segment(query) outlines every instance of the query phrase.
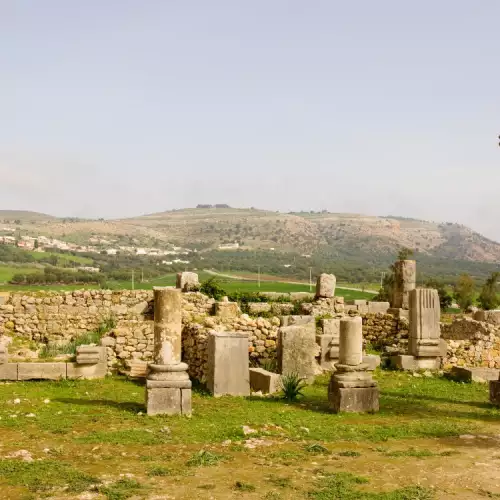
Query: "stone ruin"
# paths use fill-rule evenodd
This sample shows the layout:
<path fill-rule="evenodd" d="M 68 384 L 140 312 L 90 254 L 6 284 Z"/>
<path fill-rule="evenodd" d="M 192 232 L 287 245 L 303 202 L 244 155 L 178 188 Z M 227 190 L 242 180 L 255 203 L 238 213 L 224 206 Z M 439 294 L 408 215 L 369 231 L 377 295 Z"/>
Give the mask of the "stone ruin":
<path fill-rule="evenodd" d="M 182 333 L 182 317 L 181 292 L 177 289 L 162 287 L 155 287 L 154 292 L 154 363 L 149 365 L 149 372 L 146 383 L 146 406 L 148 415 L 166 414 L 170 415 L 177 414 L 191 415 L 191 389 L 192 385 L 187 371 L 189 366 L 181 361 Z"/>
<path fill-rule="evenodd" d="M 434 370 L 439 369 L 442 357 L 447 354 L 445 349 L 443 353 L 443 345 L 440 339 L 440 307 L 439 296 L 437 290 L 422 288 L 417 288 L 409 291 L 409 308 L 410 328 L 408 346 L 408 354 L 400 354 L 392 357 L 391 362 L 394 367 L 405 370 L 426 369 Z"/>
<path fill-rule="evenodd" d="M 340 319 L 339 352 L 339 361 L 335 365 L 336 370 L 331 378 L 328 391 L 330 406 L 333 412 L 368 412 L 379 411 L 379 394 L 377 383 L 373 381 L 371 368 L 367 363 L 363 363 L 363 352 L 362 321 L 360 317 Z"/>

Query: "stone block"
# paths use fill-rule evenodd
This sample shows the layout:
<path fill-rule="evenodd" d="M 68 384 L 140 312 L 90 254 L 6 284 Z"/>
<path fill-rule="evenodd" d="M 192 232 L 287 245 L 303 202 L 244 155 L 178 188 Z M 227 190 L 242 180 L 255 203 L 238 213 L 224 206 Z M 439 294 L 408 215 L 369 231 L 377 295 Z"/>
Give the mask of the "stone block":
<path fill-rule="evenodd" d="M 379 367 L 381 363 L 381 359 L 379 355 L 375 355 L 372 354 L 368 355 L 363 355 L 362 362 L 363 364 L 367 364 L 368 366 L 368 371 L 373 371 L 378 367 Z"/>
<path fill-rule="evenodd" d="M 398 260 L 394 265 L 395 276 L 393 288 L 393 295 L 392 306 L 395 308 L 400 308 L 409 309 L 409 292 L 416 288 L 416 262 L 413 260 Z"/>
<path fill-rule="evenodd" d="M 18 380 L 56 380 L 65 379 L 67 375 L 67 363 L 18 363 Z"/>
<path fill-rule="evenodd" d="M 183 415 L 190 416 L 192 413 L 192 390 L 187 388 L 182 388 L 181 391 L 181 411 Z"/>
<path fill-rule="evenodd" d="M 132 378 L 142 378 L 147 377 L 148 373 L 148 363 L 144 361 L 138 360 L 133 360 L 128 363 L 130 371 L 129 372 L 129 376 Z"/>
<path fill-rule="evenodd" d="M 0 380 L 7 380 L 14 381 L 18 380 L 18 364 L 16 363 L 7 363 L 5 364 L 1 364 L 0 367 Z"/>
<path fill-rule="evenodd" d="M 416 370 L 417 366 L 416 361 L 414 356 L 406 355 L 392 355 L 390 358 L 390 364 L 391 368 L 401 370 Z"/>
<path fill-rule="evenodd" d="M 392 314 L 395 318 L 400 319 L 404 319 L 409 320 L 409 310 L 400 308 L 390 308 L 387 310 L 387 314 Z"/>
<path fill-rule="evenodd" d="M 318 276 L 317 280 L 316 289 L 316 295 L 315 293 L 316 298 L 331 298 L 335 296 L 336 279 L 335 275 L 323 273 Z"/>
<path fill-rule="evenodd" d="M 237 302 L 227 302 L 221 301 L 223 302 L 216 302 L 214 305 L 215 311 L 215 315 L 224 318 L 230 318 L 237 317 L 241 315 L 241 311 Z"/>
<path fill-rule="evenodd" d="M 298 302 L 306 300 L 314 299 L 315 296 L 314 293 L 308 292 L 293 292 L 289 294 L 291 302 Z"/>
<path fill-rule="evenodd" d="M 274 301 L 282 299 L 290 299 L 290 294 L 288 293 L 274 292 L 260 292 L 260 296 L 261 295 L 268 298 L 273 301 Z"/>
<path fill-rule="evenodd" d="M 271 306 L 271 312 L 276 315 L 285 315 L 290 314 L 292 313 L 294 309 L 294 305 L 291 303 L 272 303 Z"/>
<path fill-rule="evenodd" d="M 315 320 L 314 316 L 308 315 L 290 315 L 286 316 L 281 316 L 280 321 L 281 326 L 298 326 L 302 325 L 315 324 Z"/>
<path fill-rule="evenodd" d="M 252 303 L 248 303 L 248 310 L 249 314 L 254 315 L 258 315 L 262 313 L 266 313 L 271 311 L 271 305 L 270 303 L 262 302 L 250 302 Z"/>
<path fill-rule="evenodd" d="M 67 363 L 67 379 L 98 379 L 105 378 L 108 370 L 107 363 L 105 362 L 99 362 L 101 363 L 92 364 Z"/>
<path fill-rule="evenodd" d="M 409 291 L 410 319 L 410 325 L 408 348 L 409 354 L 419 358 L 436 357 L 440 356 L 439 344 L 440 334 L 440 305 L 438 292 L 434 289 L 421 288 L 417 288 Z"/>
<path fill-rule="evenodd" d="M 333 337 L 338 339 L 340 334 L 340 318 L 330 318 L 326 319 L 322 319 L 321 324 L 322 330 L 324 335 L 329 335 Z"/>
<path fill-rule="evenodd" d="M 485 383 L 489 381 L 498 381 L 500 374 L 500 369 L 495 369 L 480 367 L 463 367 L 453 366 L 451 370 L 450 375 L 454 380 L 464 382 L 474 382 Z"/>
<path fill-rule="evenodd" d="M 101 362 L 106 362 L 107 358 L 106 351 L 106 347 L 100 346 L 81 345 L 77 347 L 76 352 L 76 363 L 83 365 L 88 364 L 88 365 L 95 364 Z"/>
<path fill-rule="evenodd" d="M 379 409 L 379 391 L 378 387 L 349 388 L 333 387 L 330 383 L 329 394 L 329 401 L 331 410 L 335 413 L 346 412 L 360 413 L 361 412 L 377 412 Z"/>
<path fill-rule="evenodd" d="M 390 308 L 390 303 L 388 302 L 381 302 L 369 301 L 368 304 L 368 313 L 377 314 L 386 314 Z"/>
<path fill-rule="evenodd" d="M 304 325 L 297 325 L 282 327 L 278 330 L 277 358 L 279 371 L 282 375 L 295 374 L 305 379 L 309 382 L 313 382 L 315 375 L 322 373 L 316 361 L 316 357 L 319 353 L 319 347 L 316 342 L 316 335 L 315 322 Z"/>
<path fill-rule="evenodd" d="M 363 299 L 353 299 L 346 301 L 345 304 L 348 305 L 366 306 L 368 303 L 368 301 Z"/>
<path fill-rule="evenodd" d="M 270 372 L 262 368 L 249 368 L 250 380 L 250 386 L 253 391 L 261 391 L 264 393 L 272 394 L 281 391 L 280 379 L 280 375 L 276 373 Z"/>
<path fill-rule="evenodd" d="M 479 321 L 486 322 L 495 325 L 500 325 L 500 310 L 491 310 L 487 311 L 483 310 L 479 310 L 474 313 L 474 320 Z"/>
<path fill-rule="evenodd" d="M 148 387 L 146 391 L 146 399 L 147 415 L 158 415 L 162 414 L 167 415 L 173 415 L 182 414 L 182 389 L 178 388 L 150 388 Z"/>
<path fill-rule="evenodd" d="M 350 305 L 346 304 L 345 306 L 344 304 L 344 312 L 347 313 L 351 311 L 355 311 L 358 312 L 359 310 L 359 306 L 357 305 Z"/>
<path fill-rule="evenodd" d="M 0 292 L 0 305 L 8 304 L 6 303 L 8 302 L 10 297 L 10 293 L 8 292 Z"/>
<path fill-rule="evenodd" d="M 207 386 L 210 392 L 215 396 L 229 395 L 236 396 L 248 396 L 250 392 L 249 370 L 248 347 L 248 337 L 246 333 L 223 332 L 215 332 L 209 334 L 208 343 L 208 361 Z"/>
<path fill-rule="evenodd" d="M 197 273 L 191 272 L 181 272 L 177 273 L 176 280 L 176 288 L 180 289 L 184 292 L 189 292 L 198 291 L 200 287 L 199 279 Z"/>
<path fill-rule="evenodd" d="M 334 371 L 335 367 L 334 365 L 338 360 L 338 338 L 331 335 L 316 335 L 316 342 L 318 345 L 320 350 L 318 358 L 318 362 L 321 369 L 325 371 Z M 335 348 L 333 345 L 334 340 L 336 343 Z"/>
<path fill-rule="evenodd" d="M 495 405 L 500 406 L 500 380 L 496 380 L 498 381 L 490 381 L 489 384 L 489 399 L 491 403 Z"/>

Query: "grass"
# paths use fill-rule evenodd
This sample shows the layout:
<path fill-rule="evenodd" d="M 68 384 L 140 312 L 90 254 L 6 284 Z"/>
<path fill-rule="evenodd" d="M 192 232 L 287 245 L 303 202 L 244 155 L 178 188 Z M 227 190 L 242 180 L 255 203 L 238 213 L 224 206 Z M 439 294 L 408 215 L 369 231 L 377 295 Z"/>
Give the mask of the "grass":
<path fill-rule="evenodd" d="M 206 485 L 214 485 L 213 498 L 229 499 L 238 492 L 256 498 L 287 498 L 286 491 L 298 499 L 426 500 L 432 498 L 428 490 L 407 485 L 385 492 L 382 478 L 373 476 L 368 484 L 348 476 L 332 476 L 332 472 L 343 473 L 361 471 L 366 463 L 390 461 L 392 467 L 435 467 L 471 459 L 461 447 L 459 455 L 449 440 L 463 434 L 500 434 L 500 410 L 488 404 L 488 387 L 480 384 L 461 384 L 442 378 L 416 378 L 404 373 L 376 371 L 381 392 L 380 412 L 376 414 L 331 414 L 328 410 L 327 394 L 328 376 L 320 376 L 314 384 L 304 388 L 304 396 L 295 403 L 285 403 L 279 396 L 266 398 L 214 398 L 201 391 L 193 391 L 193 417 L 147 417 L 144 413 L 144 387 L 121 377 L 82 381 L 0 383 L 0 415 L 1 457 L 20 449 L 30 450 L 35 462 L 0 459 L 0 489 L 5 498 L 20 498 L 29 493 L 39 495 L 67 487 L 71 491 L 88 491 L 93 484 L 105 498 L 118 499 L 159 494 L 168 487 L 174 496 L 183 498 L 176 488 L 182 488 L 196 497 Z M 256 437 L 272 444 L 255 450 L 243 448 L 245 440 Z M 256 487 L 254 492 L 235 487 L 235 481 Z M 245 425 L 257 430 L 256 434 L 245 436 L 242 429 Z M 255 474 L 256 468 L 266 470 L 267 474 Z M 407 473 L 401 476 L 411 481 L 414 476 Z M 440 439 L 446 439 L 444 447 L 439 445 Z M 487 490 L 489 484 L 477 484 Z M 376 475 L 375 468 L 366 468 Z M 312 472 L 323 467 L 324 472 Z"/>
<path fill-rule="evenodd" d="M 0 265 L 0 283 L 8 282 L 12 277 L 14 275 L 19 273 L 28 274 L 32 274 L 41 270 L 33 267 L 15 266 Z"/>

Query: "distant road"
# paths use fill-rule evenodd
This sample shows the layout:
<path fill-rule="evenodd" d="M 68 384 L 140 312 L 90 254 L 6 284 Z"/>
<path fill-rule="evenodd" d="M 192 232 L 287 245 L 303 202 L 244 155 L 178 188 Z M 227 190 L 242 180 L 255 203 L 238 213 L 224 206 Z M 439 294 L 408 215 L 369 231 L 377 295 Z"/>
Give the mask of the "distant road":
<path fill-rule="evenodd" d="M 205 269 L 204 272 L 212 275 L 230 279 L 252 281 L 256 281 L 256 278 L 251 278 L 240 276 L 227 274 L 219 273 L 215 271 Z M 377 294 L 378 291 L 368 289 L 362 290 L 359 288 L 347 287 L 340 285 L 338 287 L 346 290 L 357 291 L 363 291 L 367 293 Z M 260 280 L 263 281 L 268 281 L 266 282 L 278 281 L 282 283 L 302 285 L 308 285 L 308 283 L 302 282 L 293 281 L 271 280 Z"/>

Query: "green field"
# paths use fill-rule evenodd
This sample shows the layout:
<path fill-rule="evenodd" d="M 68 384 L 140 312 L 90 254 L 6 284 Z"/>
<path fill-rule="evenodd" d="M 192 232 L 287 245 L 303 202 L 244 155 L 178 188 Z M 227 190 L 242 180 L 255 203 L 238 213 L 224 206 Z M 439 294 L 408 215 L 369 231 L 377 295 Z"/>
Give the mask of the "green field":
<path fill-rule="evenodd" d="M 485 384 L 459 384 L 441 377 L 415 378 L 412 374 L 376 370 L 375 375 L 380 387 L 380 412 L 373 414 L 331 414 L 328 407 L 328 375 L 319 376 L 295 403 L 287 403 L 278 395 L 271 397 L 212 397 L 199 387 L 193 390 L 193 414 L 191 418 L 145 415 L 144 399 L 145 387 L 139 382 L 117 377 L 95 380 L 48 382 L 19 382 L 0 385 L 0 434 L 1 438 L 0 477 L 1 498 L 19 500 L 46 498 L 65 500 L 84 498 L 115 500 L 156 498 L 233 500 L 241 498 L 251 500 L 427 500 L 499 498 L 500 489 L 495 472 L 498 468 L 498 435 L 500 431 L 500 410 L 488 403 L 488 390 Z M 15 458 L 20 449 L 29 454 L 32 462 Z"/>
<path fill-rule="evenodd" d="M 47 251 L 43 252 L 36 252 L 26 252 L 30 255 L 37 260 L 41 260 L 41 259 L 53 256 L 57 257 L 60 263 L 67 262 L 65 263 L 72 262 L 82 265 L 92 265 L 92 259 L 85 257 L 80 256 L 76 256 L 65 253 L 60 253 Z"/>
<path fill-rule="evenodd" d="M 228 293 L 237 292 L 249 292 L 270 291 L 287 293 L 294 292 L 309 292 L 310 288 L 308 284 L 285 283 L 280 281 L 261 281 L 260 288 L 257 281 L 241 280 L 226 278 L 217 278 L 221 285 Z M 18 291 L 25 290 L 29 291 L 46 290 L 72 290 L 85 288 L 90 289 L 94 289 L 99 288 L 99 285 L 41 285 L 37 286 L 19 285 L 6 285 L 0 285 L 0 290 L 5 291 Z M 155 286 L 174 286 L 176 281 L 176 275 L 173 273 L 143 282 L 136 280 L 134 284 L 134 289 L 151 289 Z M 344 297 L 346 300 L 361 299 L 371 299 L 374 295 L 369 292 L 364 292 L 357 290 L 349 290 L 341 288 L 336 288 L 336 295 Z M 15 273 L 24 272 L 26 268 L 4 268 L 0 267 L 0 282 L 7 282 Z M 117 290 L 120 289 L 132 289 L 132 281 L 109 281 L 107 284 L 109 288 Z M 205 272 L 199 272 L 200 281 L 206 280 L 215 276 Z M 6 269 L 2 275 L 1 269 Z M 314 285 L 311 290 L 314 291 Z M 37 271 L 35 269 L 30 272 Z"/>
<path fill-rule="evenodd" d="M 30 267 L 26 267 L 18 266 L 20 267 L 8 266 L 0 266 L 0 283 L 7 283 L 11 279 L 13 275 L 20 273 L 29 274 L 41 271 L 41 269 Z"/>

